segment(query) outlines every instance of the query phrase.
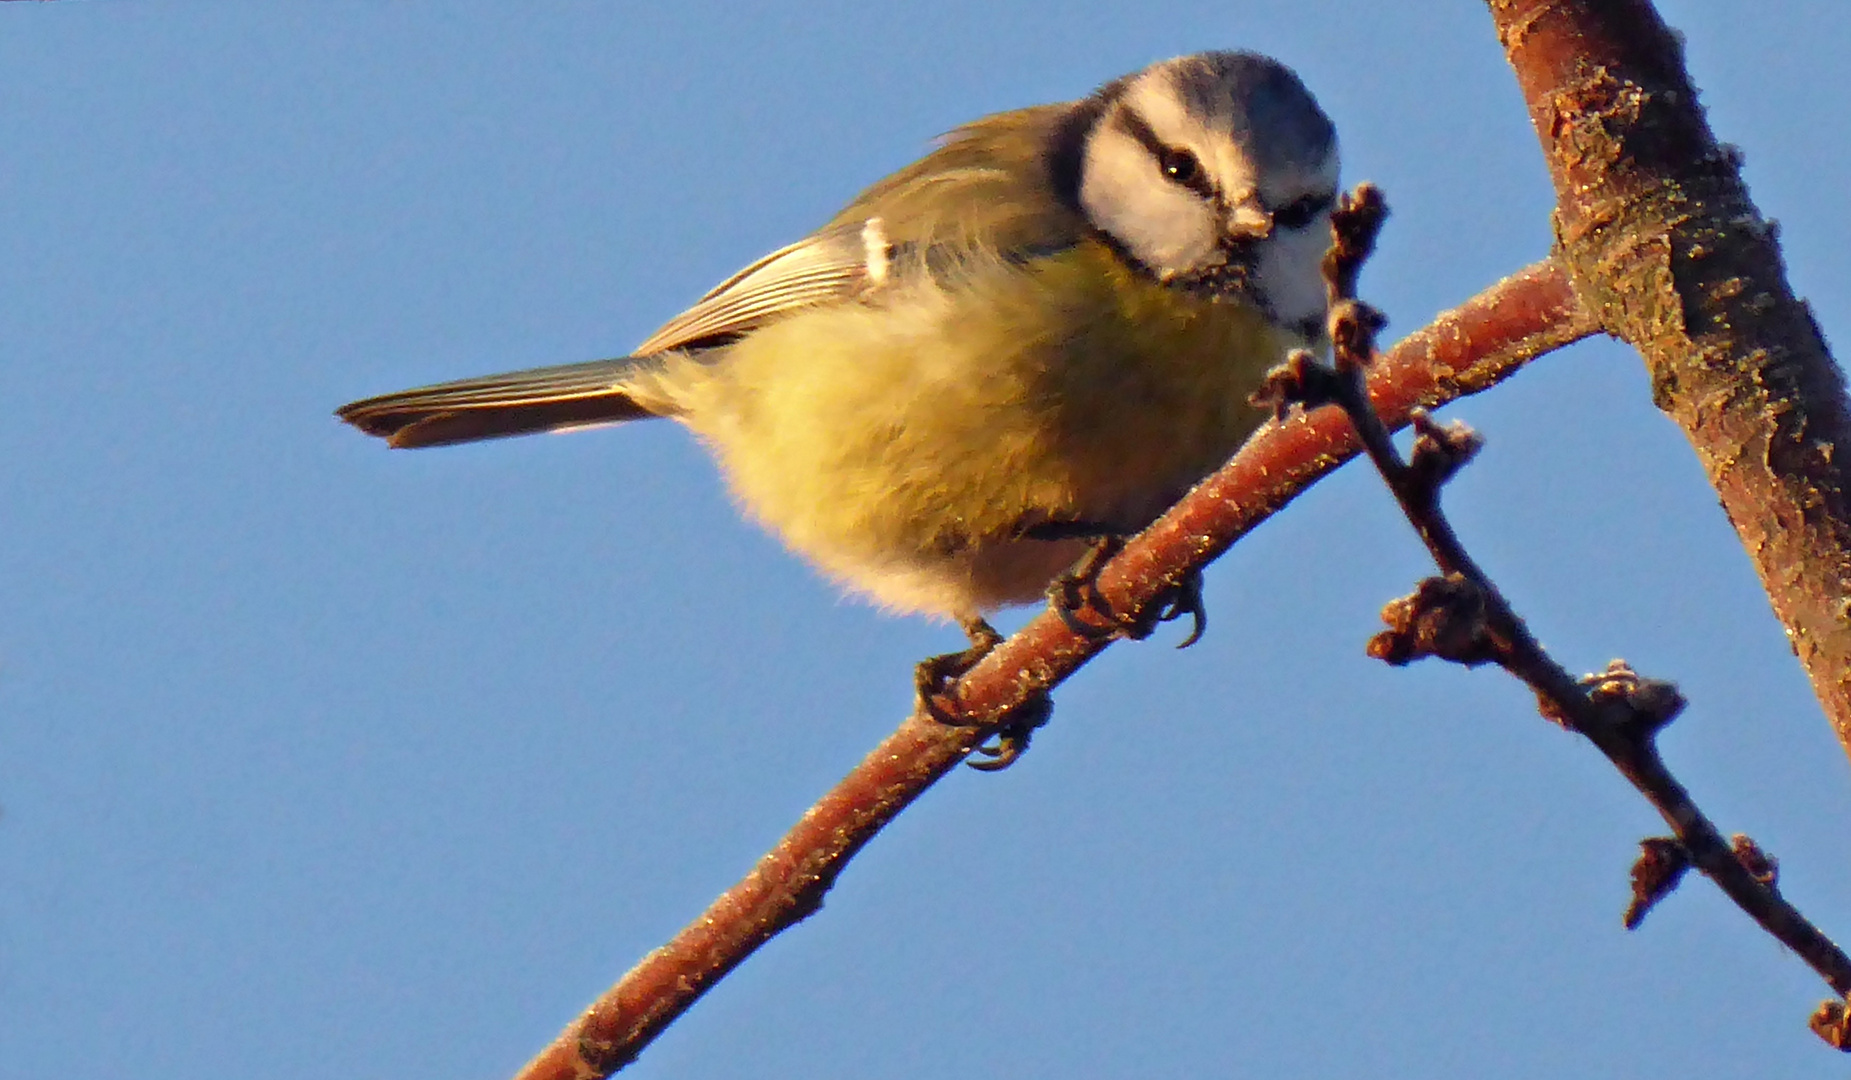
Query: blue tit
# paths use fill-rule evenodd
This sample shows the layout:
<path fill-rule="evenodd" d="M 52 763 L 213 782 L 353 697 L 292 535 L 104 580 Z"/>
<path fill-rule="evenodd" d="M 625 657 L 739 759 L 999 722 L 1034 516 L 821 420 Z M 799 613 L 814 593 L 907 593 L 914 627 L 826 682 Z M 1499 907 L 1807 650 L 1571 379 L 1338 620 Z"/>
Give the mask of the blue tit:
<path fill-rule="evenodd" d="M 954 618 L 969 629 L 995 608 L 1035 600 L 1088 550 L 1088 536 L 1135 533 L 1239 448 L 1266 416 L 1247 401 L 1267 370 L 1298 346 L 1322 351 L 1327 300 L 1320 269 L 1339 177 L 1334 127 L 1296 75 L 1276 60 L 1245 52 L 1210 52 L 1168 60 L 1111 82 L 1079 101 L 995 114 L 957 129 L 927 156 L 871 186 L 818 231 L 747 265 L 624 357 L 459 381 L 357 401 L 338 416 L 397 447 L 423 447 L 655 417 L 678 419 L 710 447 L 741 507 L 833 580 L 891 610 Z"/>

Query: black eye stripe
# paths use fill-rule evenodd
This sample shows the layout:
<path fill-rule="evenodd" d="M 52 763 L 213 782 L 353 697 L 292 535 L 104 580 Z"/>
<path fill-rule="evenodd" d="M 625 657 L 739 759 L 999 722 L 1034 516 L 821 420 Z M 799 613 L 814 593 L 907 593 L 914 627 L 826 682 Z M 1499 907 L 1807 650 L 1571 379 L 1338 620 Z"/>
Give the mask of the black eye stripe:
<path fill-rule="evenodd" d="M 1163 141 L 1140 115 L 1128 108 L 1121 108 L 1116 114 L 1114 123 L 1146 149 L 1164 177 L 1207 200 L 1213 200 L 1217 194 L 1215 186 L 1193 153 L 1184 148 L 1170 146 Z"/>
<path fill-rule="evenodd" d="M 1335 201 L 1333 193 L 1319 193 L 1302 197 L 1277 209 L 1273 213 L 1275 223 L 1281 227 L 1289 229 L 1299 229 L 1308 226 L 1321 213 L 1331 208 Z"/>

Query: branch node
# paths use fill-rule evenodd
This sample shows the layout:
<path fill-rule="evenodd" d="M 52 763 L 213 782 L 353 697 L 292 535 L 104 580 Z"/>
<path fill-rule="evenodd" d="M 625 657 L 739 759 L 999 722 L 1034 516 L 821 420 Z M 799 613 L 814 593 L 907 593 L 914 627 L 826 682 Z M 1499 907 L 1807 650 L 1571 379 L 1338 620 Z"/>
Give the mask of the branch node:
<path fill-rule="evenodd" d="M 1851 1053 L 1851 1012 L 1844 999 L 1823 1001 L 1809 1019 L 1809 1027 L 1830 1046 L 1842 1052 Z"/>
<path fill-rule="evenodd" d="M 1387 326 L 1387 318 L 1379 309 L 1355 299 L 1340 298 L 1333 301 L 1328 314 L 1328 332 L 1332 343 L 1334 366 L 1338 372 L 1359 372 L 1366 368 L 1374 356 L 1377 336 Z"/>
<path fill-rule="evenodd" d="M 1415 481 L 1435 490 L 1447 482 L 1483 448 L 1484 438 L 1462 421 L 1443 423 L 1436 421 L 1423 409 L 1416 409 L 1410 416 L 1416 435 L 1409 464 L 1410 474 Z"/>
<path fill-rule="evenodd" d="M 1423 579 L 1413 594 L 1389 602 L 1380 615 L 1389 628 L 1373 637 L 1367 645 L 1368 655 L 1398 667 L 1426 657 L 1436 657 L 1470 667 L 1499 660 L 1499 652 L 1488 623 L 1484 594 L 1477 585 L 1460 574 Z"/>
<path fill-rule="evenodd" d="M 1295 405 L 1307 411 L 1339 401 L 1342 389 L 1338 376 L 1331 368 L 1319 362 L 1313 353 L 1304 349 L 1294 349 L 1289 352 L 1284 362 L 1268 370 L 1259 388 L 1249 398 L 1249 403 L 1256 407 L 1270 409 L 1275 420 L 1283 420 Z"/>
<path fill-rule="evenodd" d="M 1388 213 L 1386 202 L 1380 189 L 1366 181 L 1341 197 L 1331 216 L 1334 243 L 1323 258 L 1323 270 L 1332 302 L 1356 296 L 1356 281 L 1362 266 L 1372 252 L 1375 242 Z"/>
<path fill-rule="evenodd" d="M 1371 254 L 1388 211 L 1380 189 L 1366 182 L 1341 197 L 1331 215 L 1332 242 L 1321 263 L 1328 298 L 1327 327 L 1336 371 L 1357 379 L 1374 355 L 1376 337 L 1387 324 L 1386 316 L 1375 307 L 1356 301 L 1357 281 L 1362 267 Z"/>
<path fill-rule="evenodd" d="M 1578 682 L 1589 688 L 1589 699 L 1599 707 L 1617 706 L 1625 710 L 1623 722 L 1629 733 L 1644 738 L 1649 738 L 1671 722 L 1688 703 L 1674 683 L 1642 677 L 1623 660 L 1615 659 L 1602 671 L 1583 676 Z"/>
<path fill-rule="evenodd" d="M 1627 930 L 1637 929 L 1648 912 L 1675 889 L 1691 865 L 1688 851 L 1673 837 L 1650 837 L 1640 842 L 1641 853 L 1631 869 L 1632 900 L 1623 915 L 1623 924 Z"/>
<path fill-rule="evenodd" d="M 1765 851 L 1751 838 L 1745 834 L 1737 833 L 1731 837 L 1731 853 L 1739 864 L 1760 884 L 1772 891 L 1777 890 L 1779 863 L 1778 859 Z"/>

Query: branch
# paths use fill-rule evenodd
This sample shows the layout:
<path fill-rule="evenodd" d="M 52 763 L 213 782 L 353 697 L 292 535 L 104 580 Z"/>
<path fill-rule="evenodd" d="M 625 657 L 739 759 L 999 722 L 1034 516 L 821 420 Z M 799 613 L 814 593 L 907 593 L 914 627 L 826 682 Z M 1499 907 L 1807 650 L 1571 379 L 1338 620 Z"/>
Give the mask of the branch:
<path fill-rule="evenodd" d="M 1760 216 L 1741 181 L 1739 151 L 1716 142 L 1685 69 L 1679 41 L 1647 0 L 1487 0 L 1501 41 L 1517 75 L 1556 184 L 1558 248 L 1578 293 L 1608 331 L 1638 348 L 1650 370 L 1656 403 L 1687 433 L 1840 739 L 1851 753 L 1851 505 L 1845 470 L 1851 466 L 1851 402 L 1810 311 L 1787 284 L 1773 224 Z"/>
<path fill-rule="evenodd" d="M 650 1041 L 710 987 L 773 935 L 811 915 L 846 864 L 882 827 L 994 732 L 997 725 L 958 727 L 915 713 L 832 790 L 737 884 L 666 945 L 645 957 L 518 1074 L 517 1080 L 581 1080 L 608 1076 L 633 1060 Z M 1172 588 L 1361 449 L 1343 416 L 1328 410 L 1265 425 L 1233 460 L 1126 546 L 1098 575 L 1098 595 L 1112 610 L 1134 620 L 1164 603 Z M 1435 406 L 1488 388 L 1513 374 L 1529 360 L 1595 332 L 1593 320 L 1578 308 L 1564 272 L 1553 262 L 1542 262 L 1513 275 L 1407 338 L 1382 358 L 1370 375 L 1369 391 L 1380 414 L 1399 427 L 1420 406 Z M 1061 682 L 1109 642 L 1080 637 L 1052 612 L 1042 613 L 959 680 L 954 692 L 965 715 L 1000 717 Z"/>
<path fill-rule="evenodd" d="M 1543 716 L 1587 737 L 1654 807 L 1671 827 L 1672 838 L 1649 838 L 1633 871 L 1634 901 L 1625 918 L 1630 929 L 1677 883 L 1686 866 L 1694 864 L 1759 925 L 1805 960 L 1841 997 L 1851 992 L 1851 959 L 1777 891 L 1777 863 L 1744 835 L 1727 842 L 1664 763 L 1656 747 L 1656 735 L 1684 708 L 1685 700 L 1671 683 L 1643 678 L 1618 659 L 1600 673 L 1577 680 L 1545 651 L 1462 543 L 1440 507 L 1440 489 L 1478 450 L 1483 441 L 1463 424 L 1440 425 L 1418 412 L 1413 420 L 1417 433 L 1411 459 L 1403 460 L 1362 382 L 1382 316 L 1354 298 L 1353 282 L 1387 211 L 1367 187 L 1340 206 L 1332 222 L 1338 239 L 1327 262 L 1335 375 L 1294 384 L 1299 401 L 1315 406 L 1319 390 L 1341 406 L 1409 521 L 1423 540 L 1443 576 L 1425 580 L 1413 595 L 1391 602 L 1382 615 L 1391 628 L 1370 641 L 1370 654 L 1398 666 L 1430 655 L 1469 666 L 1495 662 L 1535 692 Z M 1851 1049 L 1843 1001 L 1822 1004 L 1811 1025 L 1839 1049 Z"/>

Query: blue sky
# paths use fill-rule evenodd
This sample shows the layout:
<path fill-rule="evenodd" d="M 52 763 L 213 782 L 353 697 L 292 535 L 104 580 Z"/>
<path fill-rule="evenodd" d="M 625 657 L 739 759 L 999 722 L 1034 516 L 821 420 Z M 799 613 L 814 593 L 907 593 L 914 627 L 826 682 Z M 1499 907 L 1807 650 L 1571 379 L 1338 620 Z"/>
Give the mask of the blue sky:
<path fill-rule="evenodd" d="M 327 0 L 251 3 L 0 3 L 0 993 L 0 1076 L 506 1076 L 624 969 L 701 910 L 908 710 L 912 662 L 959 644 L 956 631 L 849 603 L 735 514 L 700 448 L 671 424 L 395 454 L 330 418 L 342 401 L 441 378 L 618 354 L 738 265 L 801 234 L 961 120 L 1072 95 L 1157 58 L 1209 47 L 1255 47 L 1295 65 L 1340 126 L 1348 179 L 1380 182 L 1395 211 L 1364 287 L 1402 333 L 1548 250 L 1550 188 L 1519 97 L 1480 3 L 873 4 L 675 5 Z M 1346 468 L 1209 571 L 1210 635 L 1185 654 L 1156 641 L 1114 648 L 1060 692 L 1055 720 L 1016 770 L 951 776 L 863 853 L 815 919 L 765 949 L 654 1046 L 632 1076 L 1830 1076 L 1843 1069 L 1803 1028 L 1824 987 L 1697 881 L 1628 935 L 1618 925 L 1634 843 L 1657 823 L 1592 750 L 1537 719 L 1523 691 L 1497 672 L 1384 668 L 1361 655 L 1379 609 L 1427 568 L 1374 476 Z M 1785 889 L 1830 932 L 1851 936 L 1850 776 L 1743 555 L 1678 430 L 1653 409 L 1637 357 L 1604 341 L 1575 348 L 1454 409 L 1490 442 L 1449 495 L 1459 528 L 1549 646 L 1578 671 L 1620 656 L 1683 685 L 1694 705 L 1664 739 L 1668 757 L 1725 830 L 1747 830 L 1783 860 Z M 1851 328 L 1851 260 L 1843 244 L 1851 6 L 1666 0 L 1720 136 L 1742 146 L 1755 199 L 1781 223 L 1792 279 L 1833 339 Z"/>

